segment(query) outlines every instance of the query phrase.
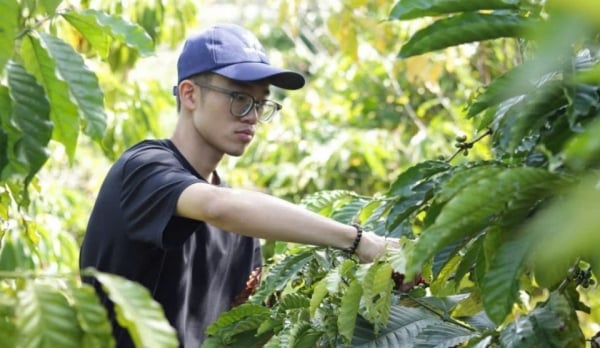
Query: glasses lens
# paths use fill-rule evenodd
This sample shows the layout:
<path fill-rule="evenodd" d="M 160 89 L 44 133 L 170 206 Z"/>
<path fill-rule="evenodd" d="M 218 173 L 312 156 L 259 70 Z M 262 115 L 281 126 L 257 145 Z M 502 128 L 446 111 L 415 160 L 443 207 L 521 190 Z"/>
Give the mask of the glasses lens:
<path fill-rule="evenodd" d="M 236 93 L 231 95 L 231 110 L 232 114 L 239 117 L 243 117 L 249 113 L 253 106 L 254 102 L 251 96 L 243 94 Z"/>
<path fill-rule="evenodd" d="M 259 120 L 259 121 L 264 122 L 268 121 L 274 116 L 276 109 L 276 105 L 273 103 L 269 101 L 265 101 L 256 106 L 257 112 Z"/>

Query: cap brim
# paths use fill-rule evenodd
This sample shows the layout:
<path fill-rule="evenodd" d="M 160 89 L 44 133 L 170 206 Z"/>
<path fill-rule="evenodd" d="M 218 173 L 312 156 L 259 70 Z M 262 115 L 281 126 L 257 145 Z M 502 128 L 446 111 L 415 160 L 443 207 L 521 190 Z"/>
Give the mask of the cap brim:
<path fill-rule="evenodd" d="M 211 71 L 218 74 L 234 80 L 248 82 L 250 81 L 267 80 L 273 85 L 283 89 L 294 90 L 302 88 L 305 83 L 305 79 L 301 74 L 262 63 L 250 62 L 245 63 L 233 64 Z"/>

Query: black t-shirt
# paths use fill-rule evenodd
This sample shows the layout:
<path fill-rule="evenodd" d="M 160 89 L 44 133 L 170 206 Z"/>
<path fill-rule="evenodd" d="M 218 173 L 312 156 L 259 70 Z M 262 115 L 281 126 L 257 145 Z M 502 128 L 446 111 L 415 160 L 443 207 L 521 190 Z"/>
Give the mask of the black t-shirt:
<path fill-rule="evenodd" d="M 232 300 L 244 289 L 246 281 L 254 268 L 260 266 L 261 258 L 258 240 L 222 230 L 203 222 L 174 216 L 177 201 L 182 191 L 191 184 L 200 183 L 208 184 L 193 168 L 169 140 L 147 140 L 136 145 L 124 153 L 110 169 L 99 193 L 89 221 L 80 256 L 80 268 L 93 267 L 101 271 L 117 274 L 143 284 L 162 306 L 169 321 L 176 328 L 181 346 L 198 348 L 203 339 L 205 328 L 222 313 L 230 308 Z M 93 281 L 111 315 L 118 347 L 128 347 L 133 346 L 127 332 L 116 324 L 110 303 L 97 284 Z"/>

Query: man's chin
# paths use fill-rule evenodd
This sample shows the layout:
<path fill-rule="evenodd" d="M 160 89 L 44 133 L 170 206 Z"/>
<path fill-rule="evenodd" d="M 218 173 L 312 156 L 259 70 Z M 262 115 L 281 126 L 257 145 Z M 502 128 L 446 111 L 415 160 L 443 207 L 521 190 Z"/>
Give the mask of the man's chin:
<path fill-rule="evenodd" d="M 230 151 L 226 152 L 228 153 L 226 154 L 232 157 L 239 157 L 243 155 L 246 149 L 245 148 L 241 150 Z"/>

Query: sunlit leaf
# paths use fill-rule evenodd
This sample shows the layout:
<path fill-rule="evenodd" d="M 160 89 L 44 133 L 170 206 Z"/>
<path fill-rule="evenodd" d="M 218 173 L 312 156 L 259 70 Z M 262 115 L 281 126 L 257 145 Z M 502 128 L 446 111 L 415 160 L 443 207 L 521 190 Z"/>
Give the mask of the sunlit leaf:
<path fill-rule="evenodd" d="M 519 0 L 402 0 L 397 2 L 392 9 L 390 16 L 391 18 L 404 20 L 428 16 L 435 16 L 460 12 L 483 10 L 506 9 L 518 9 Z"/>
<path fill-rule="evenodd" d="M 471 176 L 477 179 L 468 186 L 453 186 L 457 179 L 446 181 L 450 191 L 446 195 L 451 197 L 441 210 L 434 223 L 421 233 L 409 262 L 407 273 L 410 278 L 419 271 L 423 263 L 443 248 L 460 240 L 464 244 L 469 240 L 464 237 L 470 237 L 490 223 L 491 219 L 503 213 L 514 213 L 512 209 L 522 209 L 525 204 L 511 205 L 514 201 L 522 202 L 527 201 L 531 203 L 525 209 L 529 209 L 532 204 L 547 196 L 562 179 L 557 175 L 542 169 L 530 168 L 512 168 L 498 172 L 498 168 L 494 166 L 483 166 L 460 172 L 460 176 L 466 179 Z"/>
<path fill-rule="evenodd" d="M 0 2 L 0 72 L 2 72 L 6 64 L 13 54 L 14 50 L 13 48 L 15 43 L 18 29 L 19 7 L 17 0 L 4 0 Z"/>
<path fill-rule="evenodd" d="M 542 72 L 541 69 L 546 66 L 537 61 L 533 60 L 517 66 L 491 82 L 480 95 L 478 95 L 468 108 L 467 117 L 472 117 L 478 114 L 488 108 L 495 106 L 501 102 L 510 98 L 530 92 L 535 88 L 534 79 L 539 77 Z"/>
<path fill-rule="evenodd" d="M 80 347 L 83 333 L 78 324 L 75 311 L 69 304 L 64 294 L 57 289 L 53 287 L 31 281 L 25 289 L 19 293 L 19 300 L 17 316 L 18 329 L 20 333 L 18 346 L 29 347 Z"/>
<path fill-rule="evenodd" d="M 83 331 L 84 335 L 82 339 L 85 347 L 115 347 L 115 342 L 112 333 L 112 328 L 107 313 L 106 308 L 101 304 L 97 295 L 93 287 L 84 283 L 81 287 L 73 288 L 71 290 L 74 303 L 74 307 L 77 312 L 77 316 L 80 326 Z"/>
<path fill-rule="evenodd" d="M 338 330 L 341 336 L 345 338 L 349 342 L 350 342 L 354 333 L 354 329 L 359 307 L 360 301 L 363 291 L 363 289 L 358 279 L 353 279 L 350 283 L 343 296 L 341 301 L 340 312 L 338 320 Z"/>
<path fill-rule="evenodd" d="M 513 37 L 520 38 L 526 36 L 531 28 L 537 23 L 536 20 L 512 15 L 470 13 L 466 13 L 447 18 L 441 19 L 415 33 L 401 49 L 400 53 L 400 57 L 408 57 L 466 43 L 500 38 L 503 37 Z"/>
<path fill-rule="evenodd" d="M 531 255 L 535 263 L 537 277 L 544 280 L 545 285 L 559 283 L 566 275 L 567 269 L 579 258 L 586 260 L 594 261 L 597 254 L 597 247 L 600 243 L 600 236 L 597 232 L 600 225 L 600 215 L 595 213 L 600 205 L 600 190 L 598 190 L 598 179 L 596 175 L 590 175 L 582 179 L 580 183 L 568 189 L 563 197 L 554 201 L 545 209 L 537 214 L 529 226 L 528 231 L 539 241 Z M 600 265 L 596 262 L 595 267 Z"/>
<path fill-rule="evenodd" d="M 18 336 L 17 326 L 15 321 L 17 306 L 17 301 L 14 297 L 4 293 L 0 293 L 0 332 L 2 332 L 2 338 L 0 341 L 0 348 L 15 348 Z"/>
<path fill-rule="evenodd" d="M 310 316 L 314 316 L 317 309 L 321 303 L 328 293 L 326 284 L 326 280 L 325 278 L 321 280 L 316 284 L 315 284 L 312 296 L 310 300 L 309 310 Z"/>
<path fill-rule="evenodd" d="M 366 205 L 368 201 L 363 199 L 355 199 L 334 210 L 333 214 L 331 214 L 331 218 L 335 220 L 340 222 L 349 224 L 350 223 L 356 222 L 356 218 L 362 208 Z"/>
<path fill-rule="evenodd" d="M 94 272 L 94 276 L 99 281 L 111 300 L 115 305 L 115 311 L 117 320 L 119 324 L 127 329 L 130 335 L 137 346 L 150 347 L 178 347 L 179 345 L 175 331 L 169 324 L 161 307 L 151 296 L 148 290 L 141 285 L 127 279 L 106 273 Z"/>
<path fill-rule="evenodd" d="M 120 17 L 113 16 L 101 11 L 90 9 L 77 12 L 71 11 L 62 14 L 64 18 L 80 32 L 100 53 L 103 57 L 107 57 L 110 42 L 109 37 L 116 39 L 123 42 L 130 47 L 137 49 L 143 55 L 148 55 L 152 53 L 154 49 L 153 41 L 141 26 L 131 23 Z"/>
<path fill-rule="evenodd" d="M 21 52 L 25 68 L 36 77 L 37 81 L 42 84 L 50 103 L 50 117 L 53 123 L 53 138 L 63 144 L 70 159 L 73 159 L 79 133 L 79 111 L 76 105 L 72 101 L 70 96 L 69 87 L 65 81 L 60 79 L 56 69 L 55 58 L 50 56 L 47 50 L 36 36 L 29 35 L 22 41 Z M 57 59 L 63 59 L 59 55 Z"/>
<path fill-rule="evenodd" d="M 44 33 L 39 34 L 42 45 L 46 48 L 48 53 L 54 60 L 58 74 L 67 84 L 74 103 L 79 107 L 83 120 L 85 133 L 96 140 L 100 140 L 104 133 L 106 126 L 106 116 L 104 110 L 104 104 L 103 93 L 99 85 L 97 76 L 85 64 L 81 56 L 69 45 L 60 39 Z M 61 122 L 69 121 L 67 119 Z"/>
<path fill-rule="evenodd" d="M 391 305 L 391 298 L 390 294 L 394 284 L 392 277 L 392 266 L 388 263 L 374 263 L 368 270 L 363 282 L 363 295 L 366 311 L 365 315 L 367 319 L 376 324 L 376 331 L 379 331 L 379 326 L 384 327 L 387 323 L 390 314 L 389 309 Z"/>
<path fill-rule="evenodd" d="M 28 248 L 19 232 L 11 231 L 2 236 L 2 242 L 0 246 L 0 270 L 7 271 L 16 271 L 34 270 L 36 267 L 36 258 Z"/>
<path fill-rule="evenodd" d="M 62 1 L 63 0 L 40 0 L 40 4 L 49 15 L 54 15 L 58 6 Z"/>

